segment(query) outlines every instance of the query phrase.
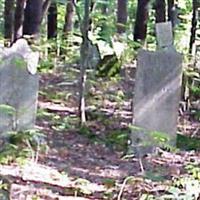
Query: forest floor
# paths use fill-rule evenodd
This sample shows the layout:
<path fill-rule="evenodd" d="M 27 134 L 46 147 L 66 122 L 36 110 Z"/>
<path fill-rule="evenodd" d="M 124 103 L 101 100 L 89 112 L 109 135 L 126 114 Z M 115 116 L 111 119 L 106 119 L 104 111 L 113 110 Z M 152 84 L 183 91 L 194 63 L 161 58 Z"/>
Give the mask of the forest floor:
<path fill-rule="evenodd" d="M 197 179 L 193 176 L 195 172 L 200 179 L 200 172 L 194 167 L 200 165 L 200 157 L 199 152 L 191 151 L 184 151 L 176 150 L 172 152 L 168 152 L 160 149 L 156 154 L 150 154 L 141 160 L 133 157 L 125 156 L 128 149 L 129 126 L 132 120 L 132 106 L 131 106 L 134 84 L 134 69 L 128 68 L 122 73 L 120 78 L 114 78 L 110 79 L 100 78 L 97 80 L 91 75 L 88 80 L 86 100 L 87 108 L 87 127 L 81 128 L 78 125 L 78 70 L 70 69 L 61 70 L 57 69 L 56 73 L 43 74 L 40 78 L 40 87 L 38 107 L 37 127 L 45 136 L 45 140 L 48 147 L 47 151 L 38 151 L 38 160 L 33 160 L 22 166 L 16 164 L 0 166 L 0 172 L 11 180 L 10 196 L 14 200 L 40 199 L 45 200 L 75 199 L 79 200 L 101 200 L 105 199 L 114 200 L 155 199 L 161 198 L 166 199 L 163 195 L 168 195 L 169 199 L 176 199 L 176 195 L 183 195 L 185 198 L 188 194 L 188 189 L 186 183 L 192 183 Z M 178 126 L 179 131 L 187 135 L 193 134 L 200 135 L 200 122 L 195 120 L 190 117 L 190 113 L 180 111 Z M 196 188 L 189 187 L 189 191 L 195 193 L 197 198 L 200 194 L 200 182 Z"/>

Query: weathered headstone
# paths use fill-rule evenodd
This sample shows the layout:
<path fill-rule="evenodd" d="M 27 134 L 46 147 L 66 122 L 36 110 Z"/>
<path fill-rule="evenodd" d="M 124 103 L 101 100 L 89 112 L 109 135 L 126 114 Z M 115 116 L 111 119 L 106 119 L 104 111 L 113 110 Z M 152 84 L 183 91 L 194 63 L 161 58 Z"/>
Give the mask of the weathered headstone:
<path fill-rule="evenodd" d="M 132 140 L 133 146 L 143 146 L 139 150 L 142 154 L 150 150 L 152 146 L 158 146 L 156 137 L 162 137 L 165 133 L 171 141 L 168 143 L 175 144 L 176 140 L 176 129 L 177 125 L 178 109 L 180 97 L 181 87 L 182 61 L 182 57 L 174 48 L 170 47 L 171 43 L 168 41 L 159 41 L 160 46 L 167 47 L 154 52 L 142 50 L 138 53 L 137 62 L 136 78 L 134 100 L 133 99 L 134 111 L 134 124 L 137 128 L 133 131 L 132 136 Z M 166 46 L 169 44 L 169 47 Z"/>
<path fill-rule="evenodd" d="M 163 22 L 161 23 L 157 23 L 156 26 L 156 31 L 157 45 L 159 49 L 162 48 L 173 46 L 173 37 L 172 26 L 171 22 Z"/>
<path fill-rule="evenodd" d="M 10 48 L 5 48 L 0 50 L 0 133 L 5 133 L 9 131 L 16 131 L 28 129 L 33 128 L 35 123 L 37 103 L 38 89 L 38 83 L 37 66 L 39 58 L 39 54 L 36 52 L 32 52 L 25 39 L 20 39 Z"/>

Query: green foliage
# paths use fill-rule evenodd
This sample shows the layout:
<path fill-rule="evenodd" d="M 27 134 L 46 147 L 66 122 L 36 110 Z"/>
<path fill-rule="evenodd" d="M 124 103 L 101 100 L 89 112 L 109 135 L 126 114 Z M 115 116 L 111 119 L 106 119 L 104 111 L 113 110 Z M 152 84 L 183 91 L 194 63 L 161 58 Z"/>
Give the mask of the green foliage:
<path fill-rule="evenodd" d="M 50 60 L 43 60 L 40 62 L 39 69 L 38 67 L 39 72 L 50 72 L 50 70 L 54 69 L 54 65 L 53 61 L 49 59 Z"/>
<path fill-rule="evenodd" d="M 16 112 L 15 108 L 14 108 L 11 106 L 4 104 L 0 104 L 0 113 L 3 113 L 9 115 L 14 116 Z"/>
<path fill-rule="evenodd" d="M 27 65 L 26 61 L 22 58 L 15 57 L 17 58 L 13 58 L 11 64 L 15 65 L 17 68 L 21 69 L 25 69 Z"/>
<path fill-rule="evenodd" d="M 105 141 L 107 145 L 108 146 L 115 149 L 119 151 L 123 151 L 125 152 L 127 150 L 128 146 L 129 134 L 129 130 L 124 129 L 114 130 L 110 132 L 109 131 L 106 135 Z"/>
<path fill-rule="evenodd" d="M 9 200 L 10 198 L 10 193 L 9 195 L 10 191 L 9 191 L 10 189 L 10 184 L 11 184 L 7 177 L 5 177 L 1 175 L 0 176 L 0 199 L 3 200 Z"/>
<path fill-rule="evenodd" d="M 79 133 L 84 136 L 90 139 L 91 141 L 103 144 L 105 144 L 108 148 L 113 149 L 120 151 L 126 152 L 128 147 L 129 134 L 129 130 L 127 129 L 125 129 L 109 131 L 104 135 L 106 136 L 102 136 L 95 134 L 91 128 L 86 126 L 82 126 L 79 130 Z"/>
<path fill-rule="evenodd" d="M 60 132 L 68 129 L 73 128 L 73 127 L 70 122 L 72 121 L 68 118 L 70 117 L 64 117 L 63 120 L 59 118 L 61 117 L 57 115 L 58 116 L 54 116 L 53 121 L 54 121 L 52 127 L 53 130 L 58 131 Z"/>
<path fill-rule="evenodd" d="M 33 129 L 33 130 L 28 129 L 30 130 L 24 131 L 14 132 L 10 132 L 9 138 L 9 142 L 14 145 L 19 145 L 26 146 L 27 144 L 27 142 L 31 144 L 31 146 L 35 148 L 36 147 L 39 145 L 40 145 L 45 142 L 45 137 L 42 133 L 37 130 Z"/>
<path fill-rule="evenodd" d="M 89 127 L 85 126 L 81 126 L 80 130 L 79 131 L 80 134 L 83 135 L 92 140 L 96 140 L 97 138 L 97 136 L 91 131 Z"/>
<path fill-rule="evenodd" d="M 145 179 L 147 179 L 157 182 L 165 181 L 166 179 L 166 169 L 160 167 L 159 169 L 158 167 L 153 170 L 146 170 L 144 176 Z"/>
<path fill-rule="evenodd" d="M 192 138 L 184 135 L 178 134 L 177 135 L 177 147 L 181 149 L 188 150 L 199 150 L 200 148 L 200 139 L 195 137 Z"/>
<path fill-rule="evenodd" d="M 194 178 L 200 181 L 200 166 L 198 165 L 196 165 L 192 163 L 187 165 L 186 166 L 185 168 L 189 174 Z"/>
<path fill-rule="evenodd" d="M 3 164 L 8 164 L 12 162 L 17 162 L 21 164 L 24 164 L 28 158 L 30 158 L 32 155 L 34 150 L 38 150 L 38 148 L 43 149 L 45 150 L 46 146 L 46 141 L 45 143 L 44 135 L 36 130 L 29 130 L 22 132 L 23 131 L 17 132 L 11 132 L 9 133 L 8 142 L 4 144 L 3 148 L 0 153 L 0 163 Z"/>
<path fill-rule="evenodd" d="M 45 109 L 38 109 L 37 112 L 37 118 L 39 119 L 43 119 L 43 118 L 47 120 L 50 120 L 54 117 L 54 113 L 49 112 Z"/>
<path fill-rule="evenodd" d="M 191 79 L 196 78 L 200 78 L 200 77 L 199 73 L 194 69 L 196 68 L 186 68 L 184 71 L 184 75 L 189 78 Z"/>
<path fill-rule="evenodd" d="M 200 111 L 198 110 L 194 110 L 193 112 L 194 118 L 198 121 L 200 121 Z"/>
<path fill-rule="evenodd" d="M 115 33 L 116 31 L 115 20 L 115 16 L 112 14 L 115 8 L 116 2 L 112 0 L 113 1 L 97 1 L 96 4 L 96 8 L 91 14 L 92 19 L 93 23 L 93 34 L 95 34 L 97 36 L 98 40 L 103 40 L 107 42 L 109 44 L 111 44 L 112 37 Z M 105 14 L 101 11 L 103 5 L 106 5 L 107 7 L 108 13 L 105 17 Z"/>
<path fill-rule="evenodd" d="M 106 57 L 105 55 L 103 59 L 102 59 L 97 67 L 97 75 L 101 77 L 111 77 L 116 75 L 119 74 L 121 67 L 122 63 L 121 62 L 117 57 L 116 55 L 107 55 Z"/>
<path fill-rule="evenodd" d="M 115 186 L 116 184 L 116 180 L 111 178 L 105 178 L 103 181 L 103 183 L 108 189 Z"/>
<path fill-rule="evenodd" d="M 0 163 L 3 164 L 8 164 L 14 162 L 24 163 L 27 158 L 31 155 L 31 153 L 30 149 L 26 148 L 22 148 L 12 144 L 7 144 L 4 148 L 0 153 Z"/>
<path fill-rule="evenodd" d="M 135 142 L 133 141 L 131 142 L 137 143 L 137 145 L 146 147 L 151 146 L 161 147 L 165 149 L 172 150 L 173 148 L 172 144 L 171 146 L 170 143 L 171 139 L 169 135 L 163 132 L 155 131 L 149 131 L 144 129 L 140 127 L 134 126 L 130 125 L 132 126 L 129 126 L 132 131 L 133 136 L 135 133 L 135 137 L 138 138 Z"/>
<path fill-rule="evenodd" d="M 190 87 L 191 95 L 195 98 L 200 98 L 200 87 L 196 86 L 192 86 Z"/>

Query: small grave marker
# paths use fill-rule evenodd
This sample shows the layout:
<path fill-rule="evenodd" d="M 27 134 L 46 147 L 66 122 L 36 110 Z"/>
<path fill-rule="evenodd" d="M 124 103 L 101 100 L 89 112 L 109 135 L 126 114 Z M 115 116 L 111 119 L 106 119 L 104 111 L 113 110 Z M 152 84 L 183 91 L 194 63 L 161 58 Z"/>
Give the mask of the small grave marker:
<path fill-rule="evenodd" d="M 156 35 L 158 48 L 161 49 L 159 48 L 172 47 L 173 45 L 173 37 L 172 26 L 171 22 L 164 22 L 160 23 L 157 23 L 156 26 Z"/>

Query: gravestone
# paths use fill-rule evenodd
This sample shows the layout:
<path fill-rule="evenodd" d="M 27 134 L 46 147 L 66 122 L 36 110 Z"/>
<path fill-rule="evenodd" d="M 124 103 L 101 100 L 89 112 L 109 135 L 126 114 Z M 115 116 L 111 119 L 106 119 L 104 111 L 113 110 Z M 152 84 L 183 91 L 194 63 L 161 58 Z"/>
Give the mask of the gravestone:
<path fill-rule="evenodd" d="M 161 23 L 157 23 L 156 26 L 156 36 L 158 49 L 173 46 L 173 39 L 172 26 L 171 22 L 163 22 Z"/>
<path fill-rule="evenodd" d="M 17 131 L 29 129 L 33 128 L 35 123 L 37 105 L 38 87 L 38 83 L 37 66 L 39 58 L 39 52 L 33 52 L 28 45 L 27 41 L 23 39 L 19 39 L 11 48 L 0 49 L 0 134 L 5 133 L 9 131 Z"/>
<path fill-rule="evenodd" d="M 158 45 L 165 47 L 155 52 L 144 50 L 140 50 L 138 54 L 137 61 L 137 65 L 135 87 L 135 92 L 133 101 L 134 115 L 133 121 L 135 128 L 132 133 L 132 146 L 136 152 L 141 151 L 138 153 L 144 154 L 152 150 L 155 146 L 159 146 L 158 143 L 159 137 L 168 136 L 165 138 L 170 140 L 169 143 L 174 145 L 176 141 L 176 131 L 177 123 L 178 111 L 181 89 L 181 79 L 182 69 L 181 65 L 182 61 L 182 57 L 171 45 L 172 43 L 168 41 L 162 41 L 160 36 L 159 40 Z"/>

